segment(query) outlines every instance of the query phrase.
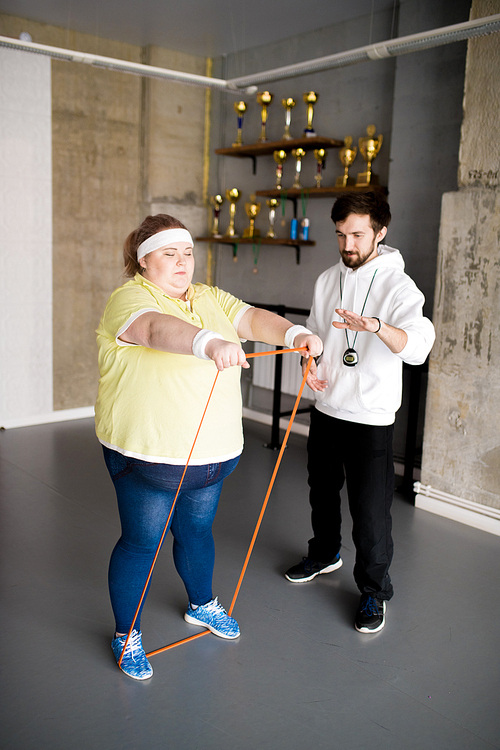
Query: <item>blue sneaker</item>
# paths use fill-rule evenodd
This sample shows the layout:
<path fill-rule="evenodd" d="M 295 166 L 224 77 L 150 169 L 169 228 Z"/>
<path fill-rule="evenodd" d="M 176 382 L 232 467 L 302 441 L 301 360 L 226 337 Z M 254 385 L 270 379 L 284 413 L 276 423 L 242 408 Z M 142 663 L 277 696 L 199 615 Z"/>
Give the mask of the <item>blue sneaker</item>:
<path fill-rule="evenodd" d="M 185 621 L 189 623 L 206 627 L 214 634 L 223 638 L 230 639 L 234 639 L 240 637 L 240 630 L 237 622 L 227 614 L 226 610 L 219 603 L 216 597 L 206 604 L 200 605 L 194 610 L 189 603 L 187 611 L 184 616 Z"/>
<path fill-rule="evenodd" d="M 133 679 L 141 680 L 145 680 L 149 678 L 153 675 L 153 670 L 147 659 L 142 643 L 142 634 L 134 629 L 131 634 L 122 660 L 119 666 L 122 671 Z M 120 636 L 113 639 L 111 646 L 117 662 L 119 661 L 126 640 L 126 636 Z"/>

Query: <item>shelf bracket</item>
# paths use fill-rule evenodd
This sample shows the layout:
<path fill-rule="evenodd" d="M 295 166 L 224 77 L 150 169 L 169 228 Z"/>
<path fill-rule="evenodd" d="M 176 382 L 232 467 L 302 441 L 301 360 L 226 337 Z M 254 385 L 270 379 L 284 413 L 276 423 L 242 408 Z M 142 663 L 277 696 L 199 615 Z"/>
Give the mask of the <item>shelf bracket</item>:
<path fill-rule="evenodd" d="M 256 156 L 251 154 L 245 154 L 244 157 L 252 160 L 252 174 L 255 175 L 256 175 L 256 164 L 257 166 Z"/>
<path fill-rule="evenodd" d="M 296 264 L 298 265 L 300 264 L 300 260 L 301 254 L 300 245 L 293 245 L 294 248 L 295 246 L 296 256 Z"/>

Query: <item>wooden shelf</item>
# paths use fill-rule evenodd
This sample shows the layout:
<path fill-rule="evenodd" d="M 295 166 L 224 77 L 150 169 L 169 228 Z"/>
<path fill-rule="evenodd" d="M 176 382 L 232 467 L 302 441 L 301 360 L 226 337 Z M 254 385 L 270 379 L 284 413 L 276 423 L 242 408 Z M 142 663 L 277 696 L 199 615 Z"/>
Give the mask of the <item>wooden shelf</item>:
<path fill-rule="evenodd" d="M 295 240 L 288 238 L 284 238 L 277 237 L 273 238 L 261 237 L 255 237 L 251 238 L 247 237 L 229 237 L 221 236 L 219 237 L 210 236 L 196 237 L 196 241 L 209 242 L 224 244 L 254 244 L 258 243 L 271 245 L 294 246 L 298 245 L 302 246 L 314 246 L 316 241 L 306 240 Z"/>
<path fill-rule="evenodd" d="M 387 194 L 387 188 L 385 187 L 373 184 L 368 186 L 352 186 L 340 187 L 332 186 L 319 188 L 315 187 L 308 188 L 304 186 L 302 189 L 292 188 L 279 190 L 279 189 L 260 190 L 256 191 L 256 195 L 264 197 L 271 197 L 278 198 L 286 194 L 286 199 L 294 200 L 301 197 L 301 195 L 306 193 L 309 198 L 318 197 L 316 198 L 334 197 L 342 193 L 355 192 L 361 192 L 379 191 Z"/>
<path fill-rule="evenodd" d="M 341 140 L 316 136 L 314 137 L 304 137 L 287 140 L 259 142 L 250 145 L 244 144 L 227 148 L 216 149 L 215 153 L 221 155 L 240 157 L 252 157 L 272 154 L 277 150 L 284 150 L 288 152 L 301 146 L 305 151 L 320 148 L 341 148 L 345 143 Z"/>
<path fill-rule="evenodd" d="M 233 256 L 236 257 L 237 250 L 237 246 L 241 244 L 285 246 L 295 247 L 296 253 L 296 262 L 300 265 L 300 248 L 304 246 L 309 247 L 315 246 L 315 241 L 307 240 L 295 240 L 288 238 L 279 238 L 255 237 L 251 238 L 247 237 L 227 237 L 223 236 L 217 237 L 211 236 L 195 237 L 195 241 L 233 245 Z"/>
<path fill-rule="evenodd" d="M 306 151 L 321 148 L 325 149 L 342 147 L 345 143 L 341 140 L 317 136 L 311 137 L 304 137 L 285 140 L 260 142 L 216 149 L 215 154 L 243 158 L 251 158 L 253 162 L 253 172 L 256 173 L 256 157 L 260 156 L 271 155 L 274 151 L 283 150 L 288 153 L 297 148 L 302 148 Z M 264 197 L 279 198 L 286 196 L 286 200 L 292 200 L 294 204 L 294 215 L 297 219 L 297 200 L 306 193 L 308 198 L 334 197 L 347 192 L 366 192 L 374 190 L 387 193 L 387 188 L 375 185 L 360 187 L 353 185 L 342 187 L 331 186 L 322 187 L 278 189 L 260 190 L 256 191 L 256 195 Z M 205 236 L 196 238 L 196 241 L 232 245 L 234 258 L 236 259 L 238 245 L 242 244 L 286 246 L 296 247 L 296 262 L 300 264 L 300 249 L 305 246 L 313 247 L 316 243 L 310 240 L 294 240 L 287 238 L 247 237 Z"/>

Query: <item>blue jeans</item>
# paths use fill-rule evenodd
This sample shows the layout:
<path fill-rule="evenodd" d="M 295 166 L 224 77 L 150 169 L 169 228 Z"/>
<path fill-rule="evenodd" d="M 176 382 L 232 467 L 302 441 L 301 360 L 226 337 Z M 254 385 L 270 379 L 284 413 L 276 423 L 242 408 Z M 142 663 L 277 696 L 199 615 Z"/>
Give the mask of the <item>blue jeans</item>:
<path fill-rule="evenodd" d="M 125 633 L 129 630 L 182 475 L 184 466 L 152 463 L 124 456 L 103 446 L 104 458 L 116 490 L 122 533 L 111 555 L 108 580 L 111 602 L 116 622 L 116 632 Z M 174 538 L 173 553 L 175 566 L 186 588 L 189 600 L 194 605 L 204 604 L 212 599 L 212 578 L 215 556 L 212 528 L 224 478 L 230 475 L 239 461 L 239 457 L 222 463 L 188 467 L 170 523 L 170 529 Z M 141 611 L 134 626 L 139 631 Z"/>

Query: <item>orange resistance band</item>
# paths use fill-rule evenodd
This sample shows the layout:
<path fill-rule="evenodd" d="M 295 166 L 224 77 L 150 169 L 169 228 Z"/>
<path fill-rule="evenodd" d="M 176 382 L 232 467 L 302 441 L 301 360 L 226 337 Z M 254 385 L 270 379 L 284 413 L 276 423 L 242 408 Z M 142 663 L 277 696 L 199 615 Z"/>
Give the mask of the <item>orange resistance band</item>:
<path fill-rule="evenodd" d="M 200 422 L 179 485 L 150 568 L 148 575 L 118 662 L 118 666 L 120 666 L 142 604 L 158 558 L 179 493 L 207 411 L 220 372 L 217 372 Z M 237 586 L 228 614 L 232 612 L 250 557 L 274 482 L 288 438 L 312 361 L 311 356 L 307 361 L 307 366 L 285 436 L 257 524 Z M 186 642 L 205 635 L 211 632 L 207 629 L 202 632 L 147 654 L 148 657 L 167 650 Z M 246 358 L 287 353 L 292 352 L 305 351 L 305 347 L 260 352 L 247 354 Z"/>
<path fill-rule="evenodd" d="M 281 461 L 302 394 L 312 362 L 312 356 L 308 360 L 306 369 L 289 422 L 266 495 L 260 513 L 249 547 L 235 591 L 228 613 L 231 615 L 245 574 L 267 505 Z M 163 647 L 150 652 L 146 654 L 147 658 L 166 651 L 193 640 L 209 634 L 210 630 L 206 629 L 198 633 Z M 275 351 L 251 354 L 246 356 L 260 356 L 268 354 L 279 354 L 283 351 L 302 351 L 300 350 L 279 350 Z"/>

